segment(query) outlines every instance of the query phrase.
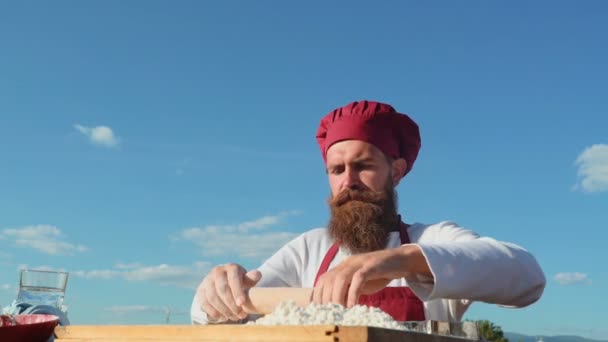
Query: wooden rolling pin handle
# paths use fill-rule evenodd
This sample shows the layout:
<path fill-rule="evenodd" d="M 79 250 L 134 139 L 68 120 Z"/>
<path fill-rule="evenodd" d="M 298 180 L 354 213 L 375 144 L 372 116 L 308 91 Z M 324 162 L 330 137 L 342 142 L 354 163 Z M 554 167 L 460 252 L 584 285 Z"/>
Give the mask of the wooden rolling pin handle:
<path fill-rule="evenodd" d="M 271 314 L 279 303 L 287 301 L 294 301 L 297 306 L 304 307 L 310 303 L 312 299 L 312 293 L 313 289 L 309 288 L 304 288 L 266 287 L 254 287 L 249 289 L 247 300 L 243 306 L 244 312 L 251 314 Z"/>

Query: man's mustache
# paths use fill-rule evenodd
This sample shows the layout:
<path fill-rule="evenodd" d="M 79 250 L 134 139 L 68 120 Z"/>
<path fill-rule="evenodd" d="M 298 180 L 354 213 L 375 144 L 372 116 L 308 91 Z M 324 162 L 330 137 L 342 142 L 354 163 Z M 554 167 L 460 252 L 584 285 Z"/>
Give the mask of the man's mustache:
<path fill-rule="evenodd" d="M 342 206 L 347 203 L 352 201 L 356 201 L 375 204 L 381 204 L 384 200 L 385 193 L 368 190 L 349 189 L 345 189 L 332 198 L 330 200 L 330 205 L 334 207 L 338 207 Z"/>

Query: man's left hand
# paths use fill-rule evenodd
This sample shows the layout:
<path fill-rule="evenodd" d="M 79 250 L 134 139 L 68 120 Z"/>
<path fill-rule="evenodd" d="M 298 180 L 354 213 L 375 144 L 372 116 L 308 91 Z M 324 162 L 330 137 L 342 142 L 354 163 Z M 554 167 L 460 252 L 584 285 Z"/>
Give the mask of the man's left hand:
<path fill-rule="evenodd" d="M 419 247 L 415 245 L 404 245 L 397 248 L 383 250 L 350 256 L 334 268 L 328 271 L 320 277 L 313 291 L 313 302 L 319 304 L 336 303 L 348 307 L 356 305 L 361 294 L 369 294 L 377 292 L 386 286 L 391 280 L 410 276 L 413 273 L 421 273 L 432 276 L 427 263 Z"/>

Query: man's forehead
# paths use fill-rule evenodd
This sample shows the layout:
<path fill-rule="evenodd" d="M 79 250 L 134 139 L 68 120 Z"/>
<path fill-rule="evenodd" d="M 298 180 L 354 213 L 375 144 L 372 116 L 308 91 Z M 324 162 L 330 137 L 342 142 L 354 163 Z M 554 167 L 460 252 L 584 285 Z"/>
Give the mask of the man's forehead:
<path fill-rule="evenodd" d="M 382 152 L 372 144 L 359 140 L 344 140 L 346 141 L 341 141 L 334 144 L 328 149 L 327 154 L 328 162 L 345 159 L 371 159 L 382 156 Z"/>

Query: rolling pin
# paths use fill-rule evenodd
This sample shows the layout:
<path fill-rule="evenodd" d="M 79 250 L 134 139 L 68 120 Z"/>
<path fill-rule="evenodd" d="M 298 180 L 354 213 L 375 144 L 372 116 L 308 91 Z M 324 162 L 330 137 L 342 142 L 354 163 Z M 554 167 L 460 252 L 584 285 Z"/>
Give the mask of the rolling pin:
<path fill-rule="evenodd" d="M 248 301 L 243 306 L 244 311 L 250 314 L 268 314 L 272 313 L 278 304 L 285 301 L 294 301 L 297 306 L 304 307 L 311 303 L 313 288 L 300 288 L 278 287 L 254 287 L 249 289 Z"/>
<path fill-rule="evenodd" d="M 278 304 L 282 302 L 291 300 L 295 302 L 298 307 L 306 307 L 312 300 L 313 288 L 270 287 L 253 287 L 249 289 L 249 299 L 243 306 L 244 311 L 250 314 L 268 314 L 272 313 Z M 390 279 L 375 279 L 366 282 L 362 289 L 362 294 L 369 294 L 374 293 L 384 288 L 390 281 Z"/>

